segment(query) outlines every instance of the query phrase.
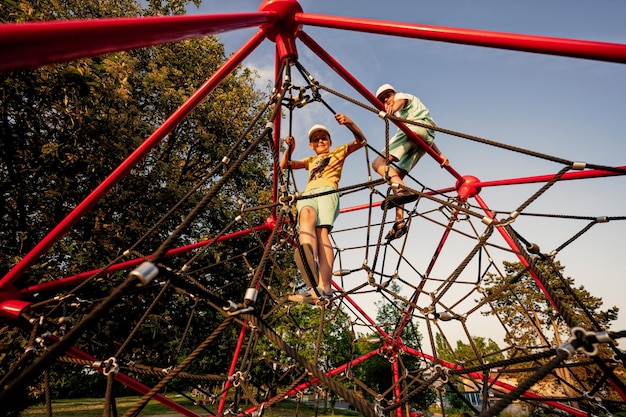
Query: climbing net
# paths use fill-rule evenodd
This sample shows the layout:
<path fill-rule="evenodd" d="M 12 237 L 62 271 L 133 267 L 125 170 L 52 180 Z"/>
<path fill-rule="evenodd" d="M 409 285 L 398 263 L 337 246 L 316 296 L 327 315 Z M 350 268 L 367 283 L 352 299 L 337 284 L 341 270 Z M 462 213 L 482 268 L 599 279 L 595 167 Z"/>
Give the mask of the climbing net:
<path fill-rule="evenodd" d="M 290 303 L 286 296 L 305 287 L 303 278 L 293 265 L 293 254 L 298 245 L 296 202 L 302 198 L 297 178 L 289 171 L 274 170 L 273 199 L 244 205 L 210 238 L 183 248 L 174 247 L 187 228 L 216 202 L 243 165 L 262 146 L 269 147 L 275 167 L 281 154 L 279 122 L 283 111 L 291 124 L 304 106 L 322 106 L 332 113 L 332 100 L 347 100 L 384 124 L 386 144 L 393 124 L 415 123 L 381 112 L 381 107 L 363 102 L 322 85 L 296 58 L 283 59 L 279 77 L 268 101 L 237 145 L 215 166 L 206 171 L 213 184 L 156 250 L 148 254 L 138 251 L 140 241 L 128 245 L 120 258 L 111 260 L 106 267 L 66 279 L 71 289 L 52 286 L 54 295 L 47 299 L 33 297 L 47 288 L 23 289 L 23 299 L 3 299 L 30 335 L 27 349 L 3 379 L 0 402 L 46 372 L 54 361 L 82 366 L 103 374 L 108 382 L 104 392 L 109 412 L 115 405 L 113 388 L 116 381 L 144 395 L 125 415 L 137 415 L 152 398 L 185 415 L 212 414 L 259 415 L 285 399 L 301 401 L 312 392 L 327 398 L 342 397 L 365 416 L 403 414 L 422 397 L 436 398 L 444 414 L 450 406 L 450 393 L 476 415 L 495 416 L 515 401 L 571 415 L 598 414 L 621 408 L 625 399 L 624 358 L 616 343 L 625 333 L 605 330 L 580 298 L 558 263 L 558 254 L 593 228 L 604 227 L 626 218 L 528 212 L 528 207 L 561 181 L 624 174 L 626 169 L 568 160 L 437 127 L 437 139 L 448 136 L 556 163 L 561 170 L 546 177 L 516 207 L 489 207 L 480 196 L 481 189 L 490 185 L 447 168 L 454 182 L 449 188 L 435 189 L 408 174 L 405 187 L 419 198 L 404 206 L 407 234 L 391 242 L 383 237 L 393 222 L 383 203 L 397 186 L 371 172 L 371 159 L 381 151 L 368 143 L 361 158 L 363 166 L 336 190 L 345 206 L 331 235 L 335 253 L 334 296 L 313 306 Z M 187 319 L 184 328 L 158 330 L 161 336 L 178 342 L 177 357 L 142 357 L 133 341 L 140 332 L 154 331 L 154 316 L 184 303 Z M 98 358 L 79 348 L 81 338 L 102 338 L 95 330 L 110 311 L 131 303 L 143 305 L 142 314 L 129 319 L 127 337 L 114 343 L 110 354 Z M 544 218 L 555 222 L 576 222 L 580 228 L 547 253 L 517 225 L 525 218 Z M 162 392 L 184 379 L 216 407 L 186 408 L 172 402 Z M 216 349 L 227 350 L 233 359 L 218 372 L 201 372 L 209 351 Z M 367 377 L 365 363 L 381 359 L 389 371 L 389 384 L 374 384 Z M 209 306 L 217 313 L 209 323 L 196 313 L 198 306 Z M 218 283 L 213 279 L 229 269 L 249 272 Z M 185 346 L 189 333 L 201 331 L 207 336 L 198 345 Z M 485 334 L 505 340 L 494 349 L 485 347 Z M 303 34 L 298 36 L 328 62 L 334 62 Z M 553 321 L 541 324 L 536 314 L 551 308 Z M 532 336 L 520 334 L 519 316 L 532 328 Z M 104 277 L 116 277 L 113 284 L 93 293 Z M 241 288 L 240 298 L 225 297 L 227 287 Z M 225 246 L 223 259 L 209 256 L 217 245 Z M 264 116 L 274 121 L 251 133 Z M 221 341 L 228 332 L 236 335 L 232 344 Z M 166 214 L 153 228 L 164 227 Z M 503 261 L 516 266 L 503 270 Z M 374 307 L 387 309 L 383 316 Z M 243 235 L 251 239 L 240 245 Z M 126 276 L 115 273 L 130 270 Z"/>

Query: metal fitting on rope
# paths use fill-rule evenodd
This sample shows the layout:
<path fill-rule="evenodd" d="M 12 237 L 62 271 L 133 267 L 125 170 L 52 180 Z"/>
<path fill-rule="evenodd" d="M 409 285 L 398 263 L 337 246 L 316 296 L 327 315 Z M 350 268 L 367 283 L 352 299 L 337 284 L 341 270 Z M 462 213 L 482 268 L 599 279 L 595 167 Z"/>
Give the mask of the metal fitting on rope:
<path fill-rule="evenodd" d="M 381 111 L 378 113 L 378 117 L 384 120 L 385 119 L 389 116 L 388 115 L 385 111 Z"/>
<path fill-rule="evenodd" d="M 72 317 L 66 316 L 65 317 L 61 317 L 57 319 L 57 324 L 64 324 L 73 323 L 74 319 Z"/>
<path fill-rule="evenodd" d="M 45 331 L 47 332 L 42 333 L 39 337 L 35 338 L 35 342 L 41 346 L 41 347 L 46 348 L 46 343 L 45 345 L 46 340 L 53 334 L 49 331 Z"/>
<path fill-rule="evenodd" d="M 293 194 L 288 194 L 286 193 L 279 197 L 279 202 L 283 205 L 283 209 L 287 210 L 288 211 L 290 210 L 290 206 L 295 202 L 296 196 Z"/>
<path fill-rule="evenodd" d="M 596 218 L 596 223 L 608 223 L 609 221 L 608 217 L 605 216 L 603 217 Z"/>
<path fill-rule="evenodd" d="M 229 315 L 237 315 L 239 314 L 252 312 L 255 309 L 252 307 L 245 307 L 245 308 L 229 300 L 227 306 L 222 307 L 225 312 Z"/>
<path fill-rule="evenodd" d="M 600 343 L 613 343 L 613 339 L 611 338 L 609 333 L 607 331 L 604 331 L 600 332 L 596 332 L 595 335 L 596 340 Z"/>
<path fill-rule="evenodd" d="M 230 158 L 226 156 L 224 158 L 223 156 L 222 163 L 227 164 L 230 162 Z"/>
<path fill-rule="evenodd" d="M 241 382 L 245 380 L 245 376 L 241 371 L 237 371 L 233 376 L 233 386 L 236 387 L 240 386 Z"/>
<path fill-rule="evenodd" d="M 574 162 L 571 167 L 572 169 L 577 170 L 584 170 L 586 167 L 586 163 L 584 162 Z"/>
<path fill-rule="evenodd" d="M 248 301 L 252 303 L 256 302 L 257 297 L 258 293 L 258 290 L 254 288 L 248 288 L 246 291 L 244 299 L 246 301 Z"/>
<path fill-rule="evenodd" d="M 268 129 L 273 130 L 274 128 L 274 124 L 271 122 L 267 122 L 265 126 L 267 130 Z"/>
<path fill-rule="evenodd" d="M 538 245 L 534 243 L 530 243 L 526 248 L 528 252 L 535 255 L 540 253 L 540 249 Z"/>
<path fill-rule="evenodd" d="M 455 316 L 448 312 L 443 312 L 441 313 L 434 313 L 435 318 L 440 320 L 443 321 L 450 321 L 455 318 Z"/>
<path fill-rule="evenodd" d="M 149 261 L 146 261 L 141 264 L 135 269 L 129 273 L 128 278 L 136 278 L 144 285 L 148 284 L 158 275 L 159 271 L 158 267 Z"/>
<path fill-rule="evenodd" d="M 448 381 L 448 376 L 447 369 L 445 368 L 439 364 L 438 364 L 434 366 L 434 370 L 437 374 L 442 383 L 447 383 Z"/>
<path fill-rule="evenodd" d="M 222 307 L 224 311 L 225 311 L 228 313 L 232 313 L 238 310 L 238 305 L 235 303 L 229 300 L 227 306 Z"/>
<path fill-rule="evenodd" d="M 514 222 L 519 215 L 520 214 L 518 211 L 515 211 L 511 212 L 508 218 L 498 223 L 498 226 L 507 226 Z"/>
<path fill-rule="evenodd" d="M 493 223 L 493 219 L 485 216 L 481 220 L 482 223 L 488 226 L 492 224 Z"/>
<path fill-rule="evenodd" d="M 386 415 L 386 414 L 383 407 L 378 403 L 377 403 L 375 404 L 374 405 L 374 412 L 380 417 L 382 417 Z"/>
<path fill-rule="evenodd" d="M 102 362 L 102 372 L 104 376 L 108 376 L 110 374 L 116 375 L 119 371 L 120 370 L 115 357 L 111 357 L 106 361 Z"/>
<path fill-rule="evenodd" d="M 562 344 L 557 348 L 557 352 L 562 352 L 566 354 L 568 358 L 574 355 L 576 350 L 574 347 L 571 343 L 567 342 Z"/>
<path fill-rule="evenodd" d="M 576 350 L 585 354 L 589 356 L 593 356 L 597 355 L 598 351 L 597 346 L 598 340 L 595 332 L 589 332 L 584 329 L 580 327 L 575 327 L 571 329 L 571 336 L 568 340 L 568 343 L 576 344 Z"/>

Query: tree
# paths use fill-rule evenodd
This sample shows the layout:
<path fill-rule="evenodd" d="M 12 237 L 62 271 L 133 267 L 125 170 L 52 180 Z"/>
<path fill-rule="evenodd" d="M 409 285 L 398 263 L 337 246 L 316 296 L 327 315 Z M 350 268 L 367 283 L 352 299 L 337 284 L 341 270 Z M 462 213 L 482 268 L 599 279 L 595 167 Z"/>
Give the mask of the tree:
<path fill-rule="evenodd" d="M 531 275 L 520 262 L 513 263 L 504 261 L 505 277 L 489 274 L 485 282 L 487 294 L 493 294 L 505 289 L 494 300 L 491 314 L 498 315 L 508 329 L 505 341 L 512 346 L 544 346 L 549 343 L 559 345 L 570 336 L 570 330 L 562 315 L 554 307 Z M 536 267 L 541 275 L 545 278 L 565 309 L 564 314 L 568 314 L 577 325 L 589 330 L 607 329 L 611 321 L 617 318 L 618 308 L 614 306 L 605 310 L 601 309 L 603 302 L 601 298 L 592 296 L 583 286 L 576 287 L 573 279 L 562 275 L 565 268 L 556 260 L 553 264 L 539 262 Z"/>
<path fill-rule="evenodd" d="M 9 270 L 111 172 L 223 63 L 226 57 L 223 47 L 215 36 L 157 46 L 0 75 L 0 189 L 2 197 L 0 236 L 0 271 Z M 228 153 L 238 154 L 250 142 L 240 140 L 260 108 L 264 94 L 256 90 L 254 74 L 242 68 L 231 75 L 86 216 L 71 229 L 19 282 L 19 287 L 53 280 L 104 266 L 132 247 L 134 257 L 152 254 L 216 182 L 223 170 L 208 175 Z M 206 301 L 187 291 L 187 283 L 173 275 L 174 283 L 163 281 L 143 291 L 130 292 L 76 346 L 98 357 L 124 347 L 124 360 L 148 364 L 171 365 L 197 345 L 221 317 Z M 213 202 L 210 211 L 205 210 L 181 234 L 176 244 L 195 242 L 215 235 L 240 213 L 243 205 L 252 206 L 268 203 L 270 150 L 267 140 L 253 152 Z M 106 2 L 85 0 L 61 2 L 0 1 L 0 18 L 5 22 L 62 19 L 181 14 L 192 1 L 147 2 L 113 0 Z M 202 267 L 187 274 L 224 297 L 240 300 L 247 287 L 249 269 L 228 260 L 233 256 L 244 256 L 254 266 L 260 258 L 258 235 L 239 239 L 236 245 L 212 245 L 202 256 Z M 126 275 L 117 273 L 94 278 L 71 294 L 78 306 L 63 312 L 75 322 L 90 311 L 92 304 L 106 296 Z M 28 343 L 29 333 L 3 326 L 0 376 L 10 370 Z M 199 361 L 196 370 L 206 372 L 226 369 L 227 353 L 215 351 L 211 361 Z M 64 368 L 57 383 L 88 389 L 76 367 L 73 373 Z M 50 300 L 31 313 L 52 322 L 60 313 Z M 136 340 L 124 345 L 126 337 L 152 303 L 157 302 L 136 335 Z M 259 225 L 270 214 L 266 211 L 246 212 L 243 220 Z M 259 135 L 264 125 L 255 125 L 247 137 Z M 224 332 L 224 344 L 237 337 L 236 332 Z M 172 260 L 167 264 L 173 269 L 181 268 L 182 261 Z M 162 298 L 156 299 L 163 285 L 170 285 Z M 61 337 L 66 327 L 58 325 L 55 333 Z M 41 294 L 38 303 L 55 294 Z"/>
<path fill-rule="evenodd" d="M 536 261 L 532 271 L 543 279 L 542 286 L 547 288 L 559 308 L 555 307 L 537 283 L 531 273 L 520 263 L 504 262 L 505 276 L 489 275 L 485 281 L 487 294 L 495 297 L 491 304 L 493 308 L 490 314 L 497 315 L 508 330 L 504 341 L 517 348 L 509 355 L 514 356 L 536 353 L 549 348 L 560 346 L 572 336 L 572 327 L 578 327 L 591 332 L 601 331 L 609 328 L 611 322 L 617 318 L 618 308 L 614 306 L 603 310 L 603 302 L 601 298 L 592 296 L 583 286 L 575 286 L 574 280 L 563 275 L 565 268 L 558 261 Z M 579 359 L 573 358 L 567 361 L 571 366 L 567 368 L 560 368 L 555 371 L 564 394 L 575 399 L 582 392 L 588 392 L 590 388 L 584 385 L 588 382 L 593 385 L 598 378 L 593 374 L 599 371 L 593 366 L 574 366 Z M 609 357 L 613 354 L 607 346 L 598 346 L 602 356 Z M 606 385 L 609 394 L 605 398 L 619 399 L 610 385 Z M 555 378 L 548 377 L 545 383 L 555 385 Z"/>
<path fill-rule="evenodd" d="M 439 358 L 457 364 L 462 364 L 466 367 L 478 366 L 482 364 L 502 360 L 504 359 L 504 355 L 496 342 L 490 338 L 486 339 L 479 336 L 473 336 L 471 341 L 467 343 L 457 340 L 455 349 L 451 352 L 440 333 L 436 334 L 436 345 L 437 353 Z"/>

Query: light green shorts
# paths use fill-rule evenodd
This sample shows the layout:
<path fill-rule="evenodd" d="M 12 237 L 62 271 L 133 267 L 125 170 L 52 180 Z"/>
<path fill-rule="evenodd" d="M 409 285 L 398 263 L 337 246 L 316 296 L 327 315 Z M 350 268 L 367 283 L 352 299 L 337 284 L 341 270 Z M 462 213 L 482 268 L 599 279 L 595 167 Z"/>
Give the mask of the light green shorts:
<path fill-rule="evenodd" d="M 315 210 L 317 215 L 316 227 L 326 227 L 331 231 L 335 221 L 339 214 L 339 194 L 336 192 L 325 195 L 298 200 L 296 206 L 299 214 L 303 207 L 309 206 Z M 309 196 L 335 190 L 334 187 L 326 186 L 324 187 L 318 187 L 303 193 L 303 196 Z"/>
<path fill-rule="evenodd" d="M 400 130 L 389 140 L 389 154 L 394 157 L 397 167 L 407 173 L 413 168 L 425 153 L 425 149 L 422 149 L 403 132 Z M 410 126 L 411 130 L 414 132 L 427 143 L 431 145 L 434 140 L 434 131 L 420 126 Z"/>

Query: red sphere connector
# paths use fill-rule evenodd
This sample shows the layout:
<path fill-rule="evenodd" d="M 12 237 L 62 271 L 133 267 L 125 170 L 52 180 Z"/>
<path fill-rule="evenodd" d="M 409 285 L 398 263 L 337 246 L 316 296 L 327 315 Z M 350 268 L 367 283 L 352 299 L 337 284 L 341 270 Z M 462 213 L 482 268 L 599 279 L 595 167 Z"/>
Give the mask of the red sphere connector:
<path fill-rule="evenodd" d="M 482 188 L 479 186 L 480 182 L 477 177 L 471 176 L 464 176 L 461 180 L 457 181 L 455 186 L 457 190 L 459 198 L 464 201 L 479 194 Z"/>
<path fill-rule="evenodd" d="M 296 13 L 302 13 L 303 10 L 300 4 L 294 0 L 265 0 L 259 7 L 258 11 L 270 11 L 278 14 L 278 22 L 264 27 L 266 31 L 268 38 L 276 43 L 277 51 L 281 61 L 287 58 L 293 58 L 297 59 L 297 51 L 295 43 L 295 37 L 301 27 L 296 21 L 294 17 Z"/>

